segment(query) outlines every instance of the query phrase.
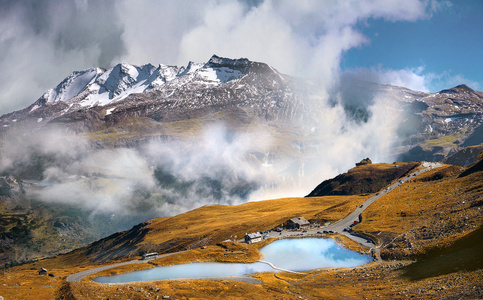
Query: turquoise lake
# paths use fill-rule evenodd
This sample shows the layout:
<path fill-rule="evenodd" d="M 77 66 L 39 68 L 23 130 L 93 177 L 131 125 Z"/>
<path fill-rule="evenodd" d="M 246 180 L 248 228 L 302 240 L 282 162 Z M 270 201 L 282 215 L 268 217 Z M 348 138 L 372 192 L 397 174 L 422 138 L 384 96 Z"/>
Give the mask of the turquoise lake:
<path fill-rule="evenodd" d="M 260 249 L 264 256 L 263 261 L 269 262 L 278 268 L 298 272 L 307 271 L 320 268 L 331 267 L 352 267 L 366 264 L 372 261 L 372 257 L 368 255 L 364 255 L 354 251 L 349 250 L 335 243 L 332 239 L 326 238 L 306 238 L 304 239 L 285 239 L 276 241 Z M 99 277 L 93 280 L 102 283 L 121 283 L 137 281 L 146 281 L 189 278 L 224 277 L 231 276 L 245 276 L 250 273 L 278 271 L 265 263 L 259 262 L 247 264 L 241 263 L 222 263 L 204 262 L 202 263 L 192 263 L 160 267 L 112 276 Z"/>

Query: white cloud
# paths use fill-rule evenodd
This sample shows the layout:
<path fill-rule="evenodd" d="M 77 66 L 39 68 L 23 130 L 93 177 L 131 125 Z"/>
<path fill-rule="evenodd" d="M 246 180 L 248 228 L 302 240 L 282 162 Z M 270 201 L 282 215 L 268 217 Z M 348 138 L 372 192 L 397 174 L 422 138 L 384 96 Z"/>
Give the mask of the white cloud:
<path fill-rule="evenodd" d="M 430 79 L 424 73 L 424 67 L 422 66 L 415 68 L 411 68 L 399 70 L 396 70 L 388 68 L 383 68 L 381 65 L 370 69 L 361 68 L 354 70 L 350 70 L 347 72 L 357 77 L 361 80 L 375 82 L 380 84 L 404 87 L 417 91 L 429 92 Z"/>
<path fill-rule="evenodd" d="M 344 52 L 367 42 L 367 38 L 355 29 L 357 24 L 372 18 L 382 18 L 389 21 L 412 21 L 430 16 L 442 4 L 434 1 L 409 0 L 404 2 L 380 0 L 374 1 L 279 1 L 265 0 L 253 5 L 239 1 L 210 1 L 206 2 L 187 0 L 177 1 L 80 1 L 6 1 L 0 12 L 0 91 L 0 114 L 25 107 L 32 103 L 48 89 L 53 87 L 73 71 L 97 66 L 108 67 L 121 61 L 137 64 L 154 63 L 185 65 L 190 60 L 200 62 L 205 61 L 213 54 L 235 58 L 242 57 L 265 62 L 285 73 L 298 76 L 317 76 L 328 85 L 328 80 L 338 77 L 340 59 Z"/>
<path fill-rule="evenodd" d="M 115 10 L 123 27 L 123 31 L 120 37 L 126 50 L 125 54 L 120 58 L 122 61 L 134 64 L 144 64 L 148 63 L 157 64 L 186 64 L 188 60 L 179 61 L 180 44 L 183 37 L 191 30 L 200 24 L 204 15 L 208 12 L 209 2 L 188 0 L 184 1 L 116 1 Z M 191 57 L 189 60 L 196 60 L 200 58 L 200 62 L 206 60 L 206 57 Z"/>
<path fill-rule="evenodd" d="M 103 67 L 107 66 L 123 52 L 123 46 L 118 37 L 121 31 L 116 19 L 108 2 L 99 3 L 98 7 L 88 6 L 82 1 L 73 2 L 67 1 L 6 1 L 0 11 L 0 78 L 0 114 L 6 113 L 26 107 L 36 100 L 47 90 L 55 86 L 72 71 L 97 66 Z"/>
<path fill-rule="evenodd" d="M 471 88 L 475 90 L 481 90 L 483 87 L 477 82 L 469 79 L 460 74 L 454 74 L 450 70 L 437 74 L 433 73 L 429 73 L 425 75 L 427 82 L 428 80 L 428 85 L 431 92 L 435 92 L 452 87 L 454 87 L 458 85 L 465 84 Z"/>
<path fill-rule="evenodd" d="M 467 78 L 460 74 L 455 74 L 450 70 L 448 70 L 438 74 L 426 71 L 424 66 L 396 70 L 388 68 L 383 68 L 382 66 L 378 66 L 369 69 L 361 68 L 346 71 L 347 73 L 352 75 L 361 80 L 375 82 L 381 84 L 405 87 L 417 91 L 429 92 L 433 93 L 462 84 L 465 84 L 475 90 L 481 89 L 480 83 Z"/>
<path fill-rule="evenodd" d="M 188 31 L 181 40 L 179 61 L 196 60 L 203 60 L 215 53 L 221 55 L 232 57 L 246 57 L 250 59 L 265 62 L 285 73 L 298 76 L 317 76 L 324 80 L 337 76 L 341 57 L 344 52 L 367 42 L 367 38 L 355 29 L 357 24 L 370 18 L 383 18 L 390 21 L 412 21 L 427 17 L 427 4 L 416 0 L 407 1 L 404 6 L 394 1 L 275 1 L 267 0 L 255 7 L 248 9 L 240 3 L 231 1 L 211 3 L 199 25 Z"/>
<path fill-rule="evenodd" d="M 361 103 L 349 103 L 371 117 L 365 122 L 351 119 L 347 114 L 344 99 L 329 99 L 330 89 L 340 75 L 340 61 L 345 51 L 368 43 L 368 38 L 357 30 L 357 25 L 371 18 L 380 18 L 390 21 L 412 21 L 428 17 L 434 6 L 427 1 L 408 0 L 404 2 L 383 0 L 369 1 L 263 1 L 251 6 L 239 1 L 126 1 L 109 2 L 79 1 L 73 2 L 44 1 L 37 12 L 32 13 L 33 2 L 10 2 L 8 9 L 0 10 L 0 87 L 2 91 L 0 111 L 4 112 L 25 107 L 74 70 L 95 66 L 107 66 L 122 61 L 138 64 L 150 63 L 185 64 L 190 60 L 204 62 L 213 54 L 235 58 L 242 57 L 267 63 L 281 71 L 293 75 L 315 77 L 318 81 L 319 92 L 305 101 L 312 101 L 320 107 L 320 123 L 313 125 L 321 143 L 313 145 L 317 153 L 317 162 L 304 157 L 291 170 L 288 162 L 281 160 L 271 169 L 261 169 L 247 163 L 248 148 L 258 141 L 246 135 L 231 136 L 224 128 L 209 128 L 198 144 L 154 144 L 143 152 L 126 149 L 92 153 L 88 147 L 77 151 L 51 149 L 55 143 L 36 143 L 27 147 L 11 145 L 8 155 L 2 155 L 1 167 L 12 169 L 16 162 L 25 163 L 29 155 L 54 156 L 56 163 L 45 168 L 42 173 L 43 179 L 61 181 L 43 192 L 46 201 L 73 201 L 86 208 L 106 212 L 126 211 L 135 206 L 135 192 L 126 187 L 138 187 L 174 200 L 164 200 L 155 205 L 174 213 L 208 203 L 236 201 L 275 195 L 269 186 L 289 186 L 292 193 L 305 193 L 321 180 L 347 170 L 354 162 L 369 156 L 375 161 L 385 160 L 398 120 L 394 116 L 388 117 L 386 108 L 392 105 L 375 98 Z M 393 70 L 380 68 L 361 72 L 379 82 L 406 86 L 419 90 L 428 89 L 428 83 L 422 69 Z M 180 179 L 181 190 L 156 186 L 153 165 Z M 81 176 L 87 170 L 98 169 L 100 174 L 111 176 L 109 180 L 97 175 L 88 180 Z M 240 190 L 249 189 L 248 195 L 237 196 Z"/>

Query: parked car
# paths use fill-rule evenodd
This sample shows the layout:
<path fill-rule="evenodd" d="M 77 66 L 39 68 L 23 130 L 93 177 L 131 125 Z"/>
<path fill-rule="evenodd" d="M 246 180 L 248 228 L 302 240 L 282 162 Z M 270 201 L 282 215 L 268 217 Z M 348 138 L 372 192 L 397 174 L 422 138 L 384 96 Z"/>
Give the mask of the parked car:
<path fill-rule="evenodd" d="M 333 234 L 335 232 L 331 230 L 327 232 L 331 233 L 329 234 Z"/>
<path fill-rule="evenodd" d="M 301 231 L 304 233 L 308 231 L 306 230 Z"/>
<path fill-rule="evenodd" d="M 318 231 L 317 234 L 322 234 L 322 232 Z"/>
<path fill-rule="evenodd" d="M 351 230 L 351 228 L 344 228 L 343 231 L 350 232 Z"/>

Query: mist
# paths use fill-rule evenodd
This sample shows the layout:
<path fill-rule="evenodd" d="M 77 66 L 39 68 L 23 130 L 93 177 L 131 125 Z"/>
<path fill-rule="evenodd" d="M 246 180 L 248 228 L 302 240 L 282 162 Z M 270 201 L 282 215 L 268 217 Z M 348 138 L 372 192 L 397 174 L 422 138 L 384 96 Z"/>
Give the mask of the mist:
<path fill-rule="evenodd" d="M 109 67 L 120 62 L 185 65 L 188 61 L 205 62 L 214 54 L 232 58 L 244 57 L 269 64 L 282 73 L 312 79 L 318 88 L 304 99 L 306 106 L 315 110 L 305 112 L 317 117 L 304 124 L 302 138 L 311 142 L 275 141 L 270 133 L 258 130 L 237 132 L 220 123 L 204 127 L 199 137 L 192 140 L 152 141 L 135 148 L 95 149 L 85 136 L 68 133 L 59 128 L 47 128 L 39 132 L 13 131 L 2 141 L 0 162 L 0 173 L 44 183 L 42 187 L 31 190 L 31 196 L 47 203 L 65 203 L 87 211 L 94 215 L 136 216 L 136 220 L 173 215 L 205 205 L 215 204 L 234 205 L 257 200 L 306 195 L 320 182 L 347 170 L 363 158 L 369 157 L 376 162 L 392 162 L 394 155 L 392 148 L 404 116 L 398 104 L 384 95 L 365 89 L 355 89 L 340 71 L 341 60 L 348 50 L 370 44 L 370 38 L 362 34 L 358 26 L 370 19 L 381 19 L 392 22 L 424 19 L 437 9 L 437 2 L 410 0 L 403 5 L 390 1 L 267 1 L 164 1 L 160 2 L 144 1 L 7 1 L 0 9 L 0 90 L 0 114 L 26 107 L 73 71 L 93 67 Z M 421 70 L 376 70 L 354 70 L 353 78 L 373 79 L 380 83 L 404 85 L 426 90 L 427 82 Z M 281 143 L 290 150 L 288 154 L 276 153 Z"/>
<path fill-rule="evenodd" d="M 368 45 L 371 39 L 363 35 L 360 29 L 368 19 L 381 19 L 390 22 L 409 22 L 430 17 L 442 4 L 435 1 L 408 0 L 404 5 L 391 1 L 269 1 L 190 1 L 92 1 L 88 0 L 68 1 L 7 1 L 0 6 L 0 88 L 0 115 L 28 106 L 73 71 L 96 67 L 109 68 L 121 62 L 141 65 L 146 63 L 176 65 L 186 65 L 188 61 L 205 62 L 214 54 L 232 58 L 246 57 L 251 60 L 265 62 L 282 72 L 293 76 L 318 77 L 323 91 L 337 82 L 344 53 L 351 49 Z M 405 70 L 408 74 L 398 77 L 401 85 L 414 78 L 411 74 L 425 78 L 424 90 L 435 75 L 426 76 L 419 70 Z M 392 71 L 399 70 L 371 70 L 377 73 Z"/>
<path fill-rule="evenodd" d="M 274 136 L 262 126 L 249 131 L 239 131 L 219 122 L 204 127 L 198 136 L 190 139 L 152 140 L 135 147 L 128 147 L 99 149 L 94 147 L 85 135 L 70 133 L 61 128 L 50 126 L 34 132 L 18 129 L 10 130 L 1 143 L 0 174 L 11 175 L 24 180 L 33 180 L 42 184 L 42 188 L 33 189 L 29 195 L 44 202 L 68 204 L 96 215 L 136 216 L 136 220 L 141 221 L 151 218 L 175 215 L 201 206 L 214 204 L 233 205 L 254 201 L 285 197 L 303 197 L 322 181 L 346 171 L 363 158 L 370 157 L 374 162 L 393 161 L 393 146 L 400 124 L 398 103 L 379 95 L 363 90 L 353 91 L 353 85 L 341 86 L 331 92 L 327 102 L 321 102 L 319 97 L 306 100 L 318 103 L 317 119 L 306 125 L 300 142 L 290 139 L 274 141 Z M 278 149 L 285 143 L 285 150 Z"/>

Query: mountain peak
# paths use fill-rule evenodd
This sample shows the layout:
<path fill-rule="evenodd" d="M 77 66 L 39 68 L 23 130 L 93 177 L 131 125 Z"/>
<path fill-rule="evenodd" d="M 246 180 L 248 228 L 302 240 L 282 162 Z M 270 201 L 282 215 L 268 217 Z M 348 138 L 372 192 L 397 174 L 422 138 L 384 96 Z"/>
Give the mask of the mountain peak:
<path fill-rule="evenodd" d="M 469 92 L 474 93 L 476 92 L 465 84 L 461 84 L 457 86 L 449 89 L 445 89 L 440 91 L 439 93 L 448 93 L 450 94 L 460 92 Z"/>
<path fill-rule="evenodd" d="M 7 127 L 14 123 L 13 120 L 27 119 L 31 113 L 37 117 L 33 118 L 47 122 L 52 119 L 84 109 L 106 106 L 122 101 L 133 94 L 140 94 L 152 91 L 156 91 L 168 98 L 176 90 L 188 91 L 206 88 L 216 88 L 239 79 L 251 72 L 253 68 L 265 64 L 252 62 L 245 58 L 235 59 L 225 58 L 213 55 L 208 62 L 198 63 L 190 61 L 186 67 L 160 65 L 156 67 L 151 64 L 137 65 L 122 62 L 108 69 L 94 68 L 73 72 L 54 88 L 48 90 L 36 101 L 28 107 L 20 111 L 11 114 L 16 116 L 11 120 L 3 117 L 0 121 Z M 54 111 L 48 107 L 53 105 L 57 111 L 50 113 L 46 111 Z M 111 110 L 105 114 L 110 115 Z"/>
<path fill-rule="evenodd" d="M 235 69 L 245 73 L 250 66 L 252 62 L 246 58 L 232 59 L 228 58 L 220 57 L 216 55 L 213 55 L 205 65 L 205 67 L 212 68 L 224 68 Z"/>
<path fill-rule="evenodd" d="M 466 85 L 464 84 L 460 84 L 462 85 L 459 85 L 453 88 L 455 89 L 459 89 L 473 92 L 475 91 Z"/>

